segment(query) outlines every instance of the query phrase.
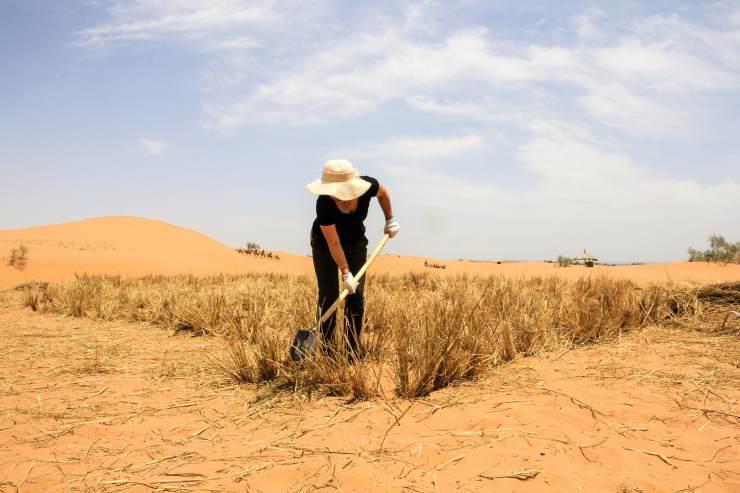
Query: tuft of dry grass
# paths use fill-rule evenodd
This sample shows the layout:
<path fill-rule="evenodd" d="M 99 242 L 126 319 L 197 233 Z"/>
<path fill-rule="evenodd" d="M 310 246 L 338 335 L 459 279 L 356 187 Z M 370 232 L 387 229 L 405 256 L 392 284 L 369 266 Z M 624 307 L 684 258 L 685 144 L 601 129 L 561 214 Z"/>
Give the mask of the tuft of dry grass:
<path fill-rule="evenodd" d="M 699 290 L 698 297 L 699 299 L 722 303 L 740 305 L 740 282 L 735 282 L 733 283 L 721 283 L 707 286 Z"/>
<path fill-rule="evenodd" d="M 28 256 L 27 256 L 29 249 L 26 245 L 21 243 L 17 248 L 13 248 L 10 253 L 9 257 L 7 259 L 7 265 L 18 270 L 24 270 L 27 265 L 28 261 Z"/>
<path fill-rule="evenodd" d="M 312 278 L 271 274 L 262 275 L 198 277 L 186 276 L 127 279 L 116 277 L 80 276 L 68 284 L 32 285 L 23 288 L 25 304 L 34 310 L 78 317 L 145 322 L 194 335 L 216 335 L 225 340 L 223 353 L 211 356 L 211 363 L 222 375 L 236 382 L 267 383 L 273 389 L 348 396 L 353 399 L 366 399 L 383 392 L 384 384 L 392 382 L 398 395 L 412 399 L 461 381 L 474 379 L 488 368 L 524 354 L 609 340 L 627 331 L 647 325 L 693 324 L 704 311 L 696 289 L 658 285 L 641 290 L 628 281 L 592 277 L 570 282 L 553 277 L 510 279 L 502 277 L 481 278 L 466 276 L 443 278 L 430 274 L 415 273 L 398 276 L 376 276 L 367 283 L 363 357 L 356 361 L 340 351 L 326 351 L 298 365 L 288 361 L 288 349 L 297 328 L 311 326 L 315 319 L 316 290 Z M 343 347 L 334 340 L 330 347 Z"/>

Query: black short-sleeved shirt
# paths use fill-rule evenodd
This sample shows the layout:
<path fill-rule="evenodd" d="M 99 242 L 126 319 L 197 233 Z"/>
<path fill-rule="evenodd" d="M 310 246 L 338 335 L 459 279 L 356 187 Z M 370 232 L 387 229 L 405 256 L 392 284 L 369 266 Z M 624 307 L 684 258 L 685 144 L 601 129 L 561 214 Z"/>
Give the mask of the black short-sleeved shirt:
<path fill-rule="evenodd" d="M 367 176 L 361 176 L 360 178 L 370 183 L 370 187 L 358 200 L 358 205 L 354 212 L 344 213 L 338 209 L 332 197 L 327 195 L 322 195 L 317 198 L 316 205 L 316 216 L 311 231 L 311 246 L 315 248 L 329 248 L 320 227 L 335 224 L 341 244 L 350 244 L 362 240 L 366 241 L 364 221 L 367 216 L 371 198 L 377 195 L 379 188 L 379 182 L 374 178 Z"/>

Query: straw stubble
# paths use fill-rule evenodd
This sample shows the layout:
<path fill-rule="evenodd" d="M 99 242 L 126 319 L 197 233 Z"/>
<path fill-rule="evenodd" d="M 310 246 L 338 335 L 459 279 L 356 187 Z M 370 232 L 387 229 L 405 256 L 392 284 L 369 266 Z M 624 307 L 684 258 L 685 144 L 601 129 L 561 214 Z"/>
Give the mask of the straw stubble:
<path fill-rule="evenodd" d="M 302 276 L 262 275 L 199 277 L 185 276 L 132 279 L 117 277 L 81 276 L 68 284 L 30 285 L 23 290 L 26 305 L 37 311 L 48 311 L 78 317 L 145 322 L 165 327 L 176 333 L 222 337 L 225 341 L 222 353 L 209 355 L 211 363 L 224 377 L 234 381 L 269 384 L 272 389 L 347 396 L 353 399 L 367 399 L 391 389 L 399 396 L 415 398 L 457 382 L 474 379 L 488 368 L 511 360 L 518 355 L 609 340 L 637 327 L 696 320 L 702 309 L 695 290 L 670 286 L 654 286 L 642 290 L 628 281 L 587 277 L 571 283 L 554 277 L 510 279 L 502 277 L 479 278 L 466 276 L 443 278 L 432 275 L 410 274 L 397 276 L 377 276 L 369 280 L 366 291 L 366 318 L 362 336 L 365 349 L 358 359 L 339 351 L 325 351 L 299 365 L 288 361 L 287 351 L 297 328 L 311 326 L 315 320 L 316 290 L 313 280 Z M 332 347 L 343 347 L 342 341 L 325 341 Z M 337 334 L 343 334 L 340 312 Z"/>

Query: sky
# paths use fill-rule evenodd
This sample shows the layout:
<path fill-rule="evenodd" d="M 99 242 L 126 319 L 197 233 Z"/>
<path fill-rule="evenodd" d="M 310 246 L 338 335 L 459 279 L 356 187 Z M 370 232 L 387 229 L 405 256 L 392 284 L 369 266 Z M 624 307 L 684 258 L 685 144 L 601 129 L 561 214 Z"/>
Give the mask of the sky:
<path fill-rule="evenodd" d="M 94 1 L 0 0 L 0 229 L 18 228 L 105 215 L 132 215 L 162 220 L 205 233 L 232 247 L 252 241 L 272 250 L 309 254 L 308 235 L 315 213 L 315 199 L 304 186 L 319 176 L 324 160 L 342 157 L 389 188 L 401 232 L 387 247 L 389 253 L 445 258 L 542 260 L 577 255 L 584 248 L 607 262 L 681 261 L 689 246 L 704 248 L 709 234 L 718 233 L 740 242 L 740 1 L 689 1 L 613 2 L 490 0 L 371 2 L 236 0 L 98 0 Z M 382 237 L 383 214 L 374 204 L 366 224 L 371 245 Z"/>

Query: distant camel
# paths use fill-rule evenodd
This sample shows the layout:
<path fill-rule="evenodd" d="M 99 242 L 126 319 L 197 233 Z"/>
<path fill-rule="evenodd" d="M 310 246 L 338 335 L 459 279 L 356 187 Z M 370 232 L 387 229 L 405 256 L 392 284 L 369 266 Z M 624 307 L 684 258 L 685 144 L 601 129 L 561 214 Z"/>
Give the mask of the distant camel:
<path fill-rule="evenodd" d="M 444 264 L 439 264 L 435 262 L 430 262 L 426 260 L 424 262 L 424 266 L 429 268 L 446 269 L 447 266 Z"/>
<path fill-rule="evenodd" d="M 246 249 L 238 248 L 234 248 L 239 254 L 248 255 L 253 255 L 256 257 L 264 258 L 272 260 L 272 259 L 280 261 L 279 255 L 270 251 L 267 251 L 263 249 L 256 249 L 250 248 Z"/>

